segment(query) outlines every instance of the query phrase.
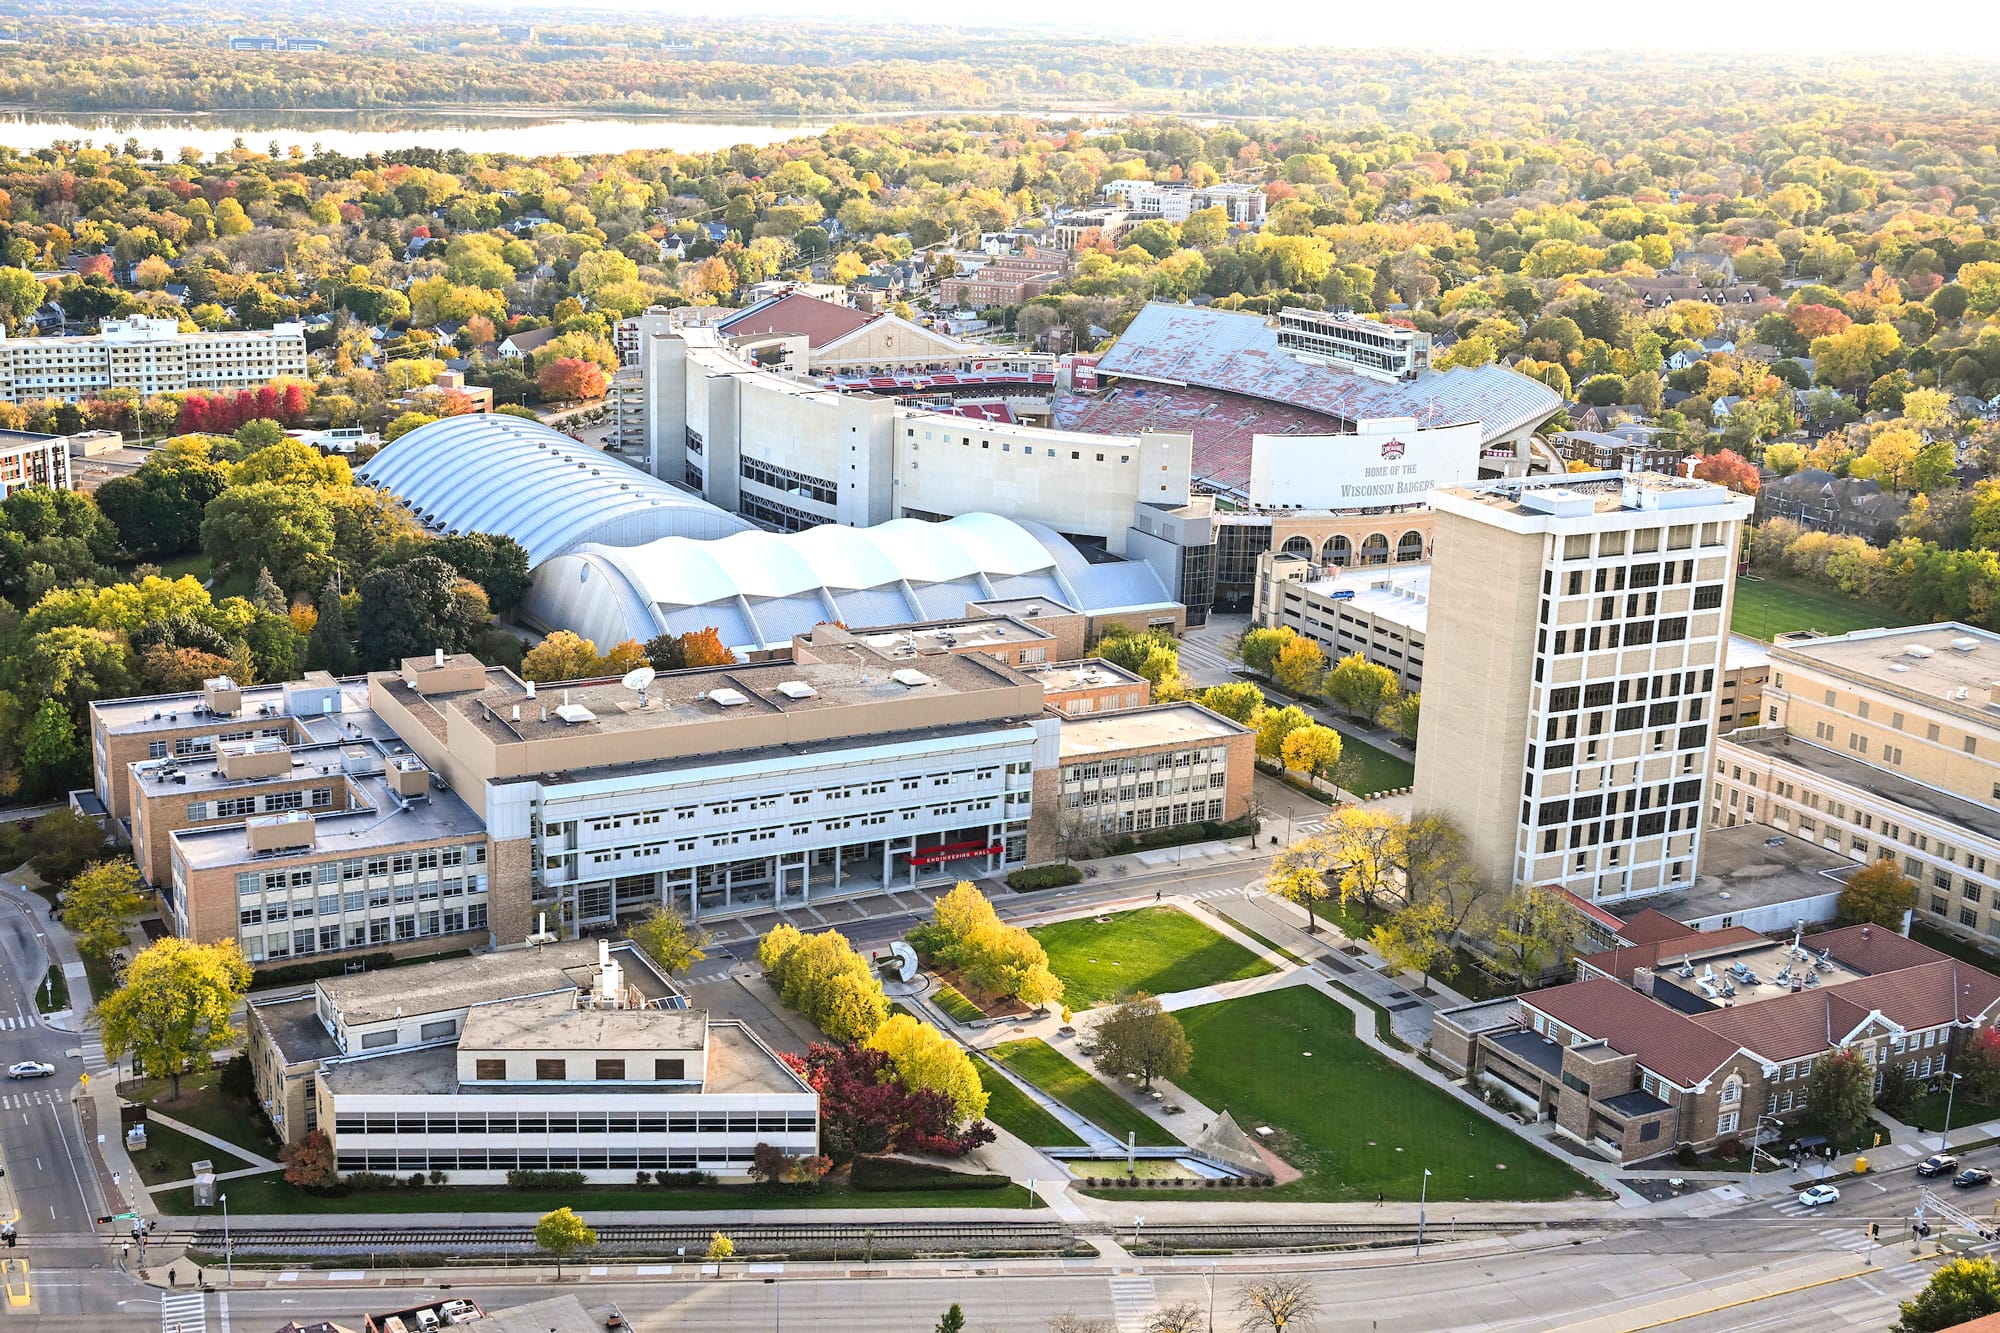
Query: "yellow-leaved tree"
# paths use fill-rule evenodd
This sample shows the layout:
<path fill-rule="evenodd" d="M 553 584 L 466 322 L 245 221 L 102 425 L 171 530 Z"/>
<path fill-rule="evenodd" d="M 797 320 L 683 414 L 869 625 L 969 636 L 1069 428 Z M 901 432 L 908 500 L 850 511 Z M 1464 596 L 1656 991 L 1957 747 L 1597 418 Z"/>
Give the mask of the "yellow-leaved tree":
<path fill-rule="evenodd" d="M 172 1081 L 172 1098 L 178 1099 L 180 1076 L 215 1052 L 234 1043 L 241 1033 L 232 1023 L 233 1011 L 251 984 L 251 968 L 233 939 L 207 945 L 167 935 L 140 952 L 128 965 L 119 988 L 97 1005 L 105 1051 L 114 1061 L 130 1053 L 150 1074 L 167 1074 Z"/>
<path fill-rule="evenodd" d="M 1014 998 L 1039 1009 L 1062 997 L 1062 982 L 1049 970 L 1046 950 L 1026 929 L 1001 922 L 990 901 L 970 881 L 962 881 L 935 903 L 933 920 L 909 932 L 910 942 L 935 966 L 958 972 L 968 987 L 987 996 L 1002 999 Z"/>
<path fill-rule="evenodd" d="M 837 1041 L 861 1041 L 870 1036 L 888 1015 L 887 999 L 868 965 L 837 930 L 808 935 L 783 922 L 771 930 L 759 944 L 758 957 L 768 980 L 785 1004 L 800 1012 Z"/>
<path fill-rule="evenodd" d="M 865 1045 L 883 1052 L 893 1064 L 899 1077 L 910 1089 L 935 1091 L 949 1098 L 962 1122 L 983 1117 L 988 1098 L 975 1067 L 964 1049 L 931 1026 L 903 1013 L 890 1016 L 867 1040 Z"/>

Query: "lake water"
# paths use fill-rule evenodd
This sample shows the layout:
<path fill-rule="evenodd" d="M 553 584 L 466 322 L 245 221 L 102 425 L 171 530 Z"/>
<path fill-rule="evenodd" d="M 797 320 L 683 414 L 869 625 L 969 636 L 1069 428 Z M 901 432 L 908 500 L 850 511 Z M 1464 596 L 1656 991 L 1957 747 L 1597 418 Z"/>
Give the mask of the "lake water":
<path fill-rule="evenodd" d="M 144 150 L 160 149 L 171 160 L 186 146 L 209 156 L 232 147 L 239 138 L 246 147 L 265 152 L 274 141 L 283 152 L 295 144 L 310 156 L 315 145 L 350 156 L 416 146 L 529 156 L 615 152 L 665 148 L 686 152 L 712 151 L 742 144 L 760 146 L 822 132 L 828 123 L 771 119 L 735 121 L 667 118 L 405 111 L 224 112 L 197 114 L 171 112 L 45 115 L 17 110 L 0 112 L 0 144 L 30 152 L 60 141 L 85 141 L 114 146 L 135 137 Z"/>

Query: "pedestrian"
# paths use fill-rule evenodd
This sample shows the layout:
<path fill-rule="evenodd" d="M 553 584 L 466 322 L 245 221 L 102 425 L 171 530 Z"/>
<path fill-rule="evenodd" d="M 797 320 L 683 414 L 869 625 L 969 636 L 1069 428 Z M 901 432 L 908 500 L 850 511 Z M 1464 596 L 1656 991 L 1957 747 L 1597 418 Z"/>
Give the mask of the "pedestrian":
<path fill-rule="evenodd" d="M 1384 1192 L 1378 1190 L 1377 1207 L 1381 1207 L 1384 1206 L 1385 1198 Z"/>
<path fill-rule="evenodd" d="M 1162 901 L 1162 890 L 1156 887 L 1155 896 L 1156 904 Z"/>
<path fill-rule="evenodd" d="M 170 1287 L 177 1287 L 177 1268 L 170 1267 L 169 1273 Z"/>
<path fill-rule="evenodd" d="M 199 1288 L 205 1286 L 205 1281 L 202 1269 L 198 1265 L 196 1273 L 196 1286 Z"/>

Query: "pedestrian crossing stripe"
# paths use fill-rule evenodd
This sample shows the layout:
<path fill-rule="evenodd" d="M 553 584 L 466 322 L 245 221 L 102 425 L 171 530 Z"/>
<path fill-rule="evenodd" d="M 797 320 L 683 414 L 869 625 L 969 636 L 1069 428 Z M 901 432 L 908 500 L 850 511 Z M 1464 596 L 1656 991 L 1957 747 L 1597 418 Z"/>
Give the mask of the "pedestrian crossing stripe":
<path fill-rule="evenodd" d="M 1120 1333 L 1142 1333 L 1155 1305 L 1155 1287 L 1152 1279 L 1144 1277 L 1116 1277 L 1109 1280 L 1115 1323 Z"/>
<path fill-rule="evenodd" d="M 206 1296 L 197 1292 L 176 1293 L 164 1292 L 160 1296 L 161 1333 L 206 1333 Z"/>

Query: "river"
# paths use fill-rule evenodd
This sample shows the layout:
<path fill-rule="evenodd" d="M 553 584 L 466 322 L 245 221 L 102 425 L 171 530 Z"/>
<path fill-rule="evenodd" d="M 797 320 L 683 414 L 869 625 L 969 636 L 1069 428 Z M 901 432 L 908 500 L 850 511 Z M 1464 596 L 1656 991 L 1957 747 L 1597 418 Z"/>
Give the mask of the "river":
<path fill-rule="evenodd" d="M 190 146 L 206 157 L 237 143 L 262 152 L 275 142 L 283 153 L 295 145 L 309 155 L 317 147 L 351 156 L 417 146 L 527 156 L 669 148 L 684 152 L 710 151 L 745 144 L 760 146 L 822 132 L 829 122 L 771 118 L 735 120 L 548 113 L 537 110 L 513 112 L 387 110 L 383 111 L 305 111 L 77 113 L 43 114 L 16 109 L 0 112 L 0 144 L 30 152 L 60 141 L 85 141 L 114 146 L 136 138 L 144 151 L 161 150 L 169 160 Z"/>

